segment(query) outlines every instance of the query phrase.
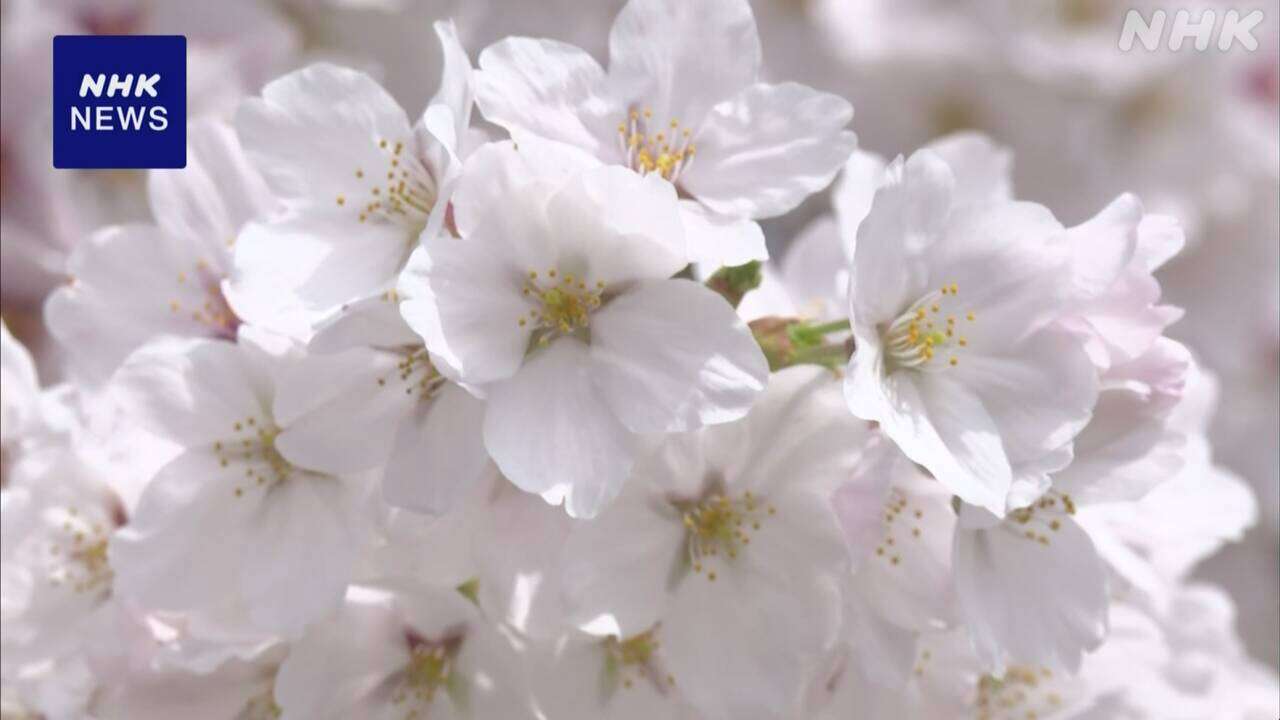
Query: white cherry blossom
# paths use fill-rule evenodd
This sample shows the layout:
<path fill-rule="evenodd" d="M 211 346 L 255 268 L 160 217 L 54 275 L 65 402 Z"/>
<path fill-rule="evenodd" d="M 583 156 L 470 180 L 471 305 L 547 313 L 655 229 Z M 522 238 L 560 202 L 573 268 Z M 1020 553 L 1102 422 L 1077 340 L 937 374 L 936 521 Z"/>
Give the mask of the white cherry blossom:
<path fill-rule="evenodd" d="M 489 454 L 513 484 L 564 505 L 574 517 L 593 517 L 619 491 L 634 461 L 639 434 L 681 431 L 741 418 L 763 387 L 767 372 L 764 357 L 731 307 L 719 296 L 692 281 L 670 278 L 686 264 L 674 192 L 667 182 L 617 167 L 597 167 L 557 181 L 533 178 L 506 195 L 471 232 L 419 249 L 401 283 L 402 314 L 441 361 L 441 370 L 486 397 L 483 436 Z"/>
<path fill-rule="evenodd" d="M 575 145 L 603 161 L 667 180 L 682 192 L 681 215 L 692 260 L 719 265 L 737 265 L 767 256 L 763 234 L 754 221 L 786 213 L 829 183 L 856 145 L 854 133 L 845 130 L 853 109 L 841 98 L 794 83 L 770 84 L 760 82 L 761 49 L 755 19 L 746 0 L 713 0 L 692 5 L 671 0 L 630 0 L 618 15 L 609 36 L 610 63 L 607 70 L 583 50 L 557 41 L 510 37 L 487 48 L 480 57 L 476 99 L 486 118 L 506 128 L 519 143 L 533 136 Z"/>
<path fill-rule="evenodd" d="M 939 157 L 923 150 L 891 166 L 867 216 L 859 226 L 853 258 L 849 306 L 857 346 L 849 365 L 845 391 L 854 414 L 877 422 L 911 459 L 923 465 L 948 489 L 968 502 L 1002 515 L 1015 478 L 1037 479 L 1065 465 L 1071 440 L 1087 421 L 1097 393 L 1097 377 L 1080 341 L 1051 324 L 1068 309 L 1062 227 L 1047 209 L 1027 202 L 954 202 L 955 175 Z"/>

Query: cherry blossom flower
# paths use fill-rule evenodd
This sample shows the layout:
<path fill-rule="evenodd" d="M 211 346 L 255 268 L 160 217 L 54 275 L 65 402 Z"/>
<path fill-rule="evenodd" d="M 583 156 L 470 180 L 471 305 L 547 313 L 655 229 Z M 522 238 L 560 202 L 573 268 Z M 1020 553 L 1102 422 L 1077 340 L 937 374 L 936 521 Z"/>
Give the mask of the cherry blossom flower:
<path fill-rule="evenodd" d="M 284 429 L 277 422 L 275 379 L 287 361 L 276 341 L 243 328 L 237 345 L 208 340 L 160 340 L 143 347 L 125 362 L 117 381 L 138 418 L 155 432 L 183 446 L 184 452 L 159 471 L 144 491 L 131 522 L 112 542 L 110 557 L 121 593 L 144 608 L 170 611 L 212 611 L 229 603 L 244 602 L 252 627 L 292 635 L 338 605 L 355 566 L 362 530 L 359 482 L 304 470 L 284 457 L 276 441 Z M 168 579 L 191 568 L 190 582 L 174 583 Z M 206 542 L 211 532 L 221 539 L 216 543 Z M 296 568 L 306 565 L 309 571 L 299 576 Z"/>
<path fill-rule="evenodd" d="M 1050 324 L 1068 309 L 1061 224 L 1042 206 L 1018 202 L 954 203 L 955 176 L 945 162 L 925 150 L 891 166 L 867 217 L 859 226 L 852 267 L 850 311 L 857 348 L 850 362 L 845 391 L 854 414 L 877 422 L 911 459 L 923 465 L 948 489 L 966 501 L 1001 515 L 1016 475 L 1035 478 L 1064 466 L 1071 440 L 1087 421 L 1097 393 L 1097 376 L 1079 341 Z"/>
<path fill-rule="evenodd" d="M 269 215 L 275 205 L 261 178 L 248 164 L 231 129 L 222 123 L 207 121 L 191 125 L 188 135 L 188 166 L 181 170 L 151 170 L 147 190 L 156 223 L 113 226 L 95 233 L 71 253 L 67 266 L 73 280 L 53 293 L 45 306 L 51 333 L 70 350 L 73 361 L 89 382 L 103 383 L 131 351 L 161 335 L 234 339 L 240 319 L 224 295 L 223 284 L 231 272 L 232 248 L 242 225 Z"/>
<path fill-rule="evenodd" d="M 574 517 L 592 517 L 616 495 L 634 462 L 638 434 L 680 431 L 741 418 L 763 387 L 768 370 L 761 352 L 725 300 L 691 281 L 670 278 L 686 264 L 674 192 L 667 182 L 617 167 L 598 167 L 558 183 L 534 178 L 503 198 L 500 212 L 492 212 L 461 239 L 446 239 L 418 251 L 401 283 L 402 314 L 441 361 L 441 371 L 486 395 L 483 439 L 491 457 L 514 484 L 564 506 Z"/>
<path fill-rule="evenodd" d="M 233 298 L 252 303 L 245 316 L 254 323 L 289 333 L 278 325 L 279 308 L 301 305 L 314 325 L 346 304 L 389 292 L 414 248 L 441 233 L 459 166 L 460 137 L 469 127 L 471 106 L 470 64 L 450 22 L 434 26 L 445 56 L 441 87 L 418 122 L 412 125 L 404 110 L 369 75 L 328 64 L 315 64 L 268 83 L 261 98 L 246 101 L 237 112 L 236 128 L 248 155 L 286 209 L 283 218 L 251 226 L 242 233 L 236 252 L 237 276 L 231 286 Z"/>
<path fill-rule="evenodd" d="M 496 717 L 517 719 L 534 717 L 522 671 L 511 642 L 481 616 L 469 600 L 456 590 L 425 587 L 399 587 L 389 592 L 369 591 L 348 599 L 338 614 L 314 628 L 293 646 L 276 679 L 275 695 L 283 720 L 308 718 L 337 720 L 352 717 Z"/>
<path fill-rule="evenodd" d="M 564 583 L 573 618 L 587 625 L 603 616 L 611 617 L 617 642 L 659 646 L 666 674 L 654 672 L 646 654 L 621 672 L 634 675 L 633 683 L 653 683 L 661 690 L 671 683 L 705 717 L 782 717 L 798 702 L 804 682 L 830 649 L 840 624 L 840 586 L 850 564 L 828 496 L 866 457 L 867 428 L 843 410 L 838 386 L 821 368 L 791 368 L 776 375 L 755 410 L 742 421 L 674 437 L 641 464 L 619 499 L 595 520 L 574 530 L 565 549 Z M 619 555 L 607 538 L 631 537 L 627 550 Z"/>
<path fill-rule="evenodd" d="M 855 135 L 843 129 L 853 115 L 846 101 L 795 83 L 769 84 L 759 82 L 761 55 L 759 37 L 750 6 L 743 0 L 715 0 L 693 6 L 671 0 L 630 0 L 615 20 L 609 39 L 610 63 L 607 71 L 585 52 L 565 43 L 527 38 L 507 38 L 480 53 L 476 100 L 486 118 L 506 128 L 517 142 L 537 136 L 577 146 L 608 164 L 620 164 L 671 182 L 681 192 L 681 216 L 692 260 L 719 265 L 737 265 L 767 256 L 762 231 L 753 221 L 783 214 L 829 183 L 855 146 Z"/>

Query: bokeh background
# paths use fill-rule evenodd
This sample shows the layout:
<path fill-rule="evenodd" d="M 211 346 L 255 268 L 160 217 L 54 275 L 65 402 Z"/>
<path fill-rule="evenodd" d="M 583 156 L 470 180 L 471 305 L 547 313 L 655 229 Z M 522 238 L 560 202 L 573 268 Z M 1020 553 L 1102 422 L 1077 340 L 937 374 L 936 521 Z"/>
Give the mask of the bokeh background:
<path fill-rule="evenodd" d="M 1258 495 L 1258 520 L 1244 539 L 1202 563 L 1196 575 L 1223 584 L 1237 601 L 1239 630 L 1254 657 L 1280 667 L 1280 268 L 1280 2 L 1172 2 L 1092 0 L 752 0 L 763 40 L 767 75 L 773 80 L 794 80 L 850 98 L 861 147 L 889 156 L 909 152 L 941 134 L 969 128 L 985 132 L 1014 151 L 1015 194 L 1047 205 L 1068 225 L 1081 221 L 1122 191 L 1138 192 L 1150 211 L 1176 215 L 1187 230 L 1188 247 L 1160 273 L 1167 300 L 1187 310 L 1170 334 L 1187 343 L 1218 379 L 1218 409 L 1211 431 L 1218 463 L 1246 479 Z M 97 227 L 145 217 L 144 174 L 133 171 L 54 171 L 49 142 L 50 37 L 60 33 L 177 33 L 189 36 L 189 114 L 230 116 L 239 99 L 280 73 L 322 58 L 371 71 L 413 115 L 433 92 L 441 60 L 430 22 L 452 16 L 473 59 L 487 44 L 505 35 L 543 36 L 574 43 L 607 60 L 607 32 L 620 0 L 5 0 L 0 7 L 0 315 L 37 356 L 45 384 L 66 378 L 67 369 L 42 330 L 41 307 L 48 290 L 65 279 L 65 253 Z M 1125 12 L 1157 10 L 1263 12 L 1255 49 L 1119 50 L 1118 41 Z M 765 227 L 775 256 L 808 221 L 829 210 L 825 193 Z"/>

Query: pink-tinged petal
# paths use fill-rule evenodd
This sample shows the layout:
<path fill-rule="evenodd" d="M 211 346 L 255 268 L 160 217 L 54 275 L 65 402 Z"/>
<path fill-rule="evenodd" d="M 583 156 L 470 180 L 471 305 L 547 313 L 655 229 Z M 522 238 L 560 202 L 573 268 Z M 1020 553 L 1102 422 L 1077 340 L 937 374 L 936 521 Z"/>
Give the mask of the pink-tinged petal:
<path fill-rule="evenodd" d="M 844 129 L 853 115 L 852 107 L 842 98 L 793 83 L 775 85 L 757 84 L 745 89 L 741 94 L 714 107 L 695 136 L 696 157 L 679 179 L 679 184 L 700 202 L 722 215 L 757 219 L 777 216 L 792 210 L 809 195 L 827 187 L 856 147 L 856 135 Z"/>
<path fill-rule="evenodd" d="M 662 280 L 642 284 L 611 301 L 592 318 L 591 380 L 616 415 L 632 432 L 674 432 L 734 420 L 746 414 L 768 380 L 768 364 L 750 332 L 723 298 L 693 282 L 684 280 Z"/>
<path fill-rule="evenodd" d="M 573 339 L 559 339 L 536 351 L 512 378 L 491 387 L 484 423 L 484 440 L 491 457 L 511 482 L 523 489 L 556 500 L 562 499 L 570 516 L 592 518 L 619 492 L 634 463 L 633 438 L 601 396 L 592 379 L 593 369 L 588 347 Z"/>
<path fill-rule="evenodd" d="M 1138 238 L 1138 227 L 1143 215 L 1141 202 L 1130 193 L 1118 197 L 1091 219 L 1066 231 L 1065 237 L 1071 256 L 1072 287 L 1078 298 L 1085 299 L 1097 298 L 1108 290 L 1119 278 L 1133 258 Z"/>

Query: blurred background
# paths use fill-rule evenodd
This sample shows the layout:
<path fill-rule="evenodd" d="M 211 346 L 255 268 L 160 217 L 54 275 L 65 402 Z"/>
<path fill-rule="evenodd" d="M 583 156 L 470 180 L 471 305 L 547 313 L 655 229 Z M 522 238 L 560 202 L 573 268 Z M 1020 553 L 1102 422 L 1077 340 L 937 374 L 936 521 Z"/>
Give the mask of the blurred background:
<path fill-rule="evenodd" d="M 797 81 L 846 96 L 855 104 L 854 127 L 864 148 L 889 156 L 909 152 L 939 135 L 967 128 L 982 131 L 1014 151 L 1015 194 L 1048 205 L 1067 226 L 1084 220 L 1122 191 L 1137 192 L 1150 211 L 1176 215 L 1187 230 L 1188 248 L 1160 273 L 1167 301 L 1187 310 L 1170 334 L 1188 344 L 1218 380 L 1218 409 L 1210 432 L 1219 465 L 1247 480 L 1258 496 L 1258 522 L 1242 540 L 1203 562 L 1195 574 L 1226 586 L 1237 601 L 1239 630 L 1254 657 L 1280 667 L 1280 256 L 1280 2 L 1159 2 L 1141 0 L 752 0 L 761 32 L 768 79 Z M 434 91 L 441 58 L 430 22 L 451 16 L 472 56 L 503 35 L 530 35 L 565 40 L 607 60 L 607 33 L 620 0 L 5 0 L 0 7 L 0 313 L 11 330 L 36 353 L 45 384 L 64 378 L 62 362 L 42 331 L 41 306 L 48 289 L 65 280 L 66 251 L 98 227 L 145 217 L 145 175 L 139 171 L 53 171 L 49 135 L 50 38 L 56 34 L 187 34 L 190 115 L 231 115 L 239 99 L 281 72 L 324 58 L 374 73 L 414 116 Z M 1118 49 L 1124 16 L 1133 9 L 1148 19 L 1156 9 L 1263 14 L 1251 33 L 1257 47 L 1209 48 Z M 829 210 L 826 195 L 818 195 L 797 211 L 765 226 L 775 257 L 809 220 Z"/>

